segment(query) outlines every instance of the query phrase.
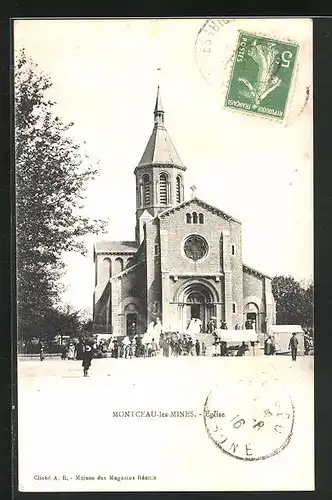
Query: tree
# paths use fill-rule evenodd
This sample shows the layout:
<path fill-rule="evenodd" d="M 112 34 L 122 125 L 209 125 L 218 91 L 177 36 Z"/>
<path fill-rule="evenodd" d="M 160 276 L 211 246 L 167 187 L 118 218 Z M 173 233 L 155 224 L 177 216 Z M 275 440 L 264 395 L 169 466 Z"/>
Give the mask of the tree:
<path fill-rule="evenodd" d="M 274 276 L 272 282 L 272 289 L 276 302 L 277 324 L 296 324 L 301 325 L 307 329 L 311 329 L 313 326 L 313 284 L 306 285 L 298 282 L 291 276 Z"/>
<path fill-rule="evenodd" d="M 46 315 L 45 315 L 41 324 L 42 330 L 42 334 L 43 338 L 50 339 L 54 338 L 57 335 L 62 335 L 77 336 L 81 333 L 82 327 L 77 310 L 72 312 L 62 310 L 58 308 L 53 308 L 48 310 Z"/>
<path fill-rule="evenodd" d="M 52 85 L 50 78 L 39 69 L 38 65 L 28 58 L 23 49 L 18 56 L 15 65 L 15 160 L 16 182 L 16 241 L 18 317 L 20 335 L 25 336 L 38 335 L 45 326 L 45 320 L 58 303 L 61 289 L 59 279 L 64 271 L 63 252 L 76 251 L 86 254 L 86 249 L 81 237 L 89 233 L 105 232 L 106 223 L 99 220 L 91 220 L 81 215 L 85 193 L 88 184 L 99 171 L 90 165 L 89 157 L 71 137 L 70 133 L 73 123 L 65 124 L 55 113 L 55 102 L 48 99 L 47 94 Z"/>

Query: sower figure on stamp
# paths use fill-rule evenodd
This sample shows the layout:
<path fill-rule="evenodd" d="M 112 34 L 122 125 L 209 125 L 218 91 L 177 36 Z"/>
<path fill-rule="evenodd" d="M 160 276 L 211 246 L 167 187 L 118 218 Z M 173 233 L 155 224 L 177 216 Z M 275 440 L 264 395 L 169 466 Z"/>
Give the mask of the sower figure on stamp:
<path fill-rule="evenodd" d="M 82 362 L 84 377 L 88 376 L 88 371 L 91 365 L 91 362 L 93 357 L 93 353 L 92 349 L 90 345 L 86 344 L 83 351 L 83 360 Z"/>
<path fill-rule="evenodd" d="M 288 348 L 291 349 L 292 359 L 294 361 L 296 361 L 298 344 L 298 340 L 296 337 L 296 333 L 292 333 L 292 337 L 290 339 Z"/>

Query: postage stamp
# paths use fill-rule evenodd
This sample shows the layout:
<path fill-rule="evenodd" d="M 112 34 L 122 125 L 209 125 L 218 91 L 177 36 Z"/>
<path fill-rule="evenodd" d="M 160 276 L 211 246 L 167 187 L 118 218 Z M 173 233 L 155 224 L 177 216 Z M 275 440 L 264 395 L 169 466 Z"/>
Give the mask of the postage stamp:
<path fill-rule="evenodd" d="M 289 443 L 292 435 L 295 411 L 292 399 L 283 386 L 278 380 L 262 376 L 258 380 L 248 379 L 217 387 L 211 391 L 206 400 L 203 416 L 207 433 L 213 442 L 226 454 L 237 459 L 249 461 L 254 461 L 266 459 L 275 455 L 284 449 Z"/>
<path fill-rule="evenodd" d="M 225 107 L 281 119 L 285 117 L 285 112 L 295 69 L 298 50 L 299 46 L 295 43 L 287 42 L 256 35 L 245 31 L 240 31 L 225 101 Z"/>

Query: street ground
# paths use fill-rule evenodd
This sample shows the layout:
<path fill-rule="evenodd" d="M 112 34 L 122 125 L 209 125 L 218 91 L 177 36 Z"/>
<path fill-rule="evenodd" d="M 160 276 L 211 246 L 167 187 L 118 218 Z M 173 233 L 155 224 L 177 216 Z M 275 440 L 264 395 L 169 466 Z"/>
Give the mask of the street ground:
<path fill-rule="evenodd" d="M 262 356 L 258 357 L 202 357 L 111 359 L 93 359 L 89 378 L 84 378 L 80 361 L 54 359 L 36 360 L 19 359 L 18 366 L 19 475 L 19 490 L 24 491 L 164 491 L 310 490 L 314 488 L 314 382 L 313 357 L 300 357 L 294 363 L 289 356 Z M 295 409 L 293 434 L 288 446 L 278 454 L 270 458 L 254 462 L 244 461 L 225 455 L 208 436 L 201 416 L 207 396 L 216 384 L 227 386 L 231 381 L 246 377 L 259 378 L 262 372 L 278 379 L 292 398 Z M 158 418 L 128 417 L 115 417 L 114 412 L 126 410 L 135 411 L 141 410 L 158 411 Z M 177 410 L 192 412 L 196 417 L 170 418 L 163 416 Z M 136 477 L 132 479 L 115 480 L 119 476 Z M 138 475 L 151 478 L 137 480 Z M 83 475 L 95 479 L 82 479 Z"/>

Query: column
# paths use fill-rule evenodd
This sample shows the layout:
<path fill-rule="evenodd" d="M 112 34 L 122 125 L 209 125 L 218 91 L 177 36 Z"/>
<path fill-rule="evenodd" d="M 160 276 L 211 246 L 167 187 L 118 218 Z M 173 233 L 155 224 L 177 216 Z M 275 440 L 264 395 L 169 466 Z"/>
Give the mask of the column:
<path fill-rule="evenodd" d="M 222 318 L 222 305 L 220 304 L 215 304 L 215 310 L 216 314 L 215 315 L 217 319 L 216 322 L 216 327 L 219 328 Z"/>
<path fill-rule="evenodd" d="M 172 195 L 171 188 L 171 183 L 168 179 L 167 184 L 167 205 L 171 205 L 175 204 L 172 199 L 171 196 Z"/>
<path fill-rule="evenodd" d="M 270 279 L 266 277 L 264 279 L 265 300 L 266 308 L 267 330 L 268 332 L 272 324 L 275 324 L 276 320 L 275 316 L 274 301 L 272 291 L 272 284 Z"/>
<path fill-rule="evenodd" d="M 168 230 L 160 230 L 160 244 L 161 266 L 161 290 L 162 312 L 163 316 L 162 318 L 162 322 L 165 329 L 169 329 L 170 325 L 170 321 L 168 307 L 168 301 L 169 303 L 168 294 L 169 275 L 168 262 Z"/>
<path fill-rule="evenodd" d="M 150 198 L 152 199 L 152 201 L 151 205 L 159 205 L 160 203 L 159 185 L 159 184 L 158 177 L 155 183 L 155 189 L 152 195 L 154 197 Z"/>
<path fill-rule="evenodd" d="M 112 318 L 112 334 L 117 336 L 122 334 L 121 330 L 121 326 L 119 320 L 119 314 L 121 313 L 120 308 L 120 286 L 121 282 L 120 278 L 117 278 L 111 282 L 111 294 L 112 300 L 111 298 Z"/>
<path fill-rule="evenodd" d="M 232 272 L 231 268 L 230 235 L 230 230 L 223 230 L 223 261 L 224 283 L 224 287 L 225 321 L 228 328 L 231 329 L 233 328 L 233 322 L 232 299 Z"/>

